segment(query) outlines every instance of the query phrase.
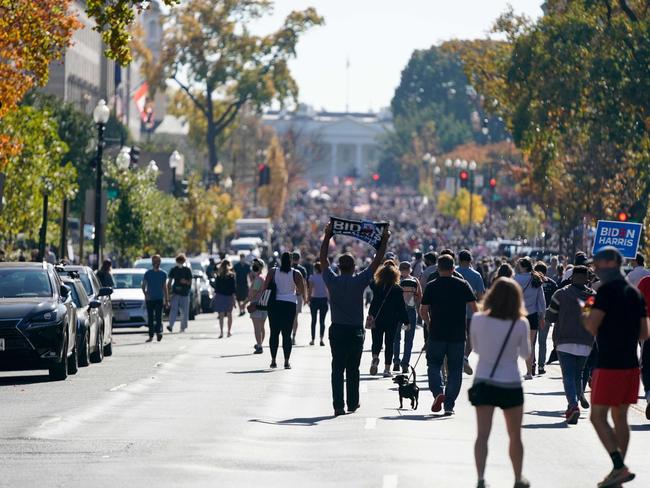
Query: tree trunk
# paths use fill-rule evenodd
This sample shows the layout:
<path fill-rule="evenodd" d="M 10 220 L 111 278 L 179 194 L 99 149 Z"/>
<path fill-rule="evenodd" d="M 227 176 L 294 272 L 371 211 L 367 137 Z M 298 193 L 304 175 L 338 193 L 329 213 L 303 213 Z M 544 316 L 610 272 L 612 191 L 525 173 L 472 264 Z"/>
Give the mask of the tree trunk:
<path fill-rule="evenodd" d="M 216 139 L 216 129 L 214 117 L 214 112 L 211 95 L 213 91 L 209 85 L 206 90 L 206 103 L 207 135 L 207 140 L 209 165 L 209 169 L 211 173 L 218 164 L 218 159 Z"/>

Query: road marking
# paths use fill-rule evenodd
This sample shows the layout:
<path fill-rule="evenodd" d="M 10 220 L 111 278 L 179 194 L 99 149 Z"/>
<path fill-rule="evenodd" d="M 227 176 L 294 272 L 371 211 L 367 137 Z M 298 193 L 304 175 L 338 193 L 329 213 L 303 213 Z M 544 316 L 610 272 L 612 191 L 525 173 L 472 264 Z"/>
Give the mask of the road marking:
<path fill-rule="evenodd" d="M 368 430 L 372 430 L 376 428 L 377 420 L 377 418 L 366 418 L 365 429 Z"/>
<path fill-rule="evenodd" d="M 397 488 L 398 484 L 398 476 L 393 474 L 388 474 L 383 476 L 382 487 L 383 488 Z"/>
<path fill-rule="evenodd" d="M 117 391 L 127 386 L 127 384 L 125 383 L 118 385 L 108 390 L 112 392 Z"/>

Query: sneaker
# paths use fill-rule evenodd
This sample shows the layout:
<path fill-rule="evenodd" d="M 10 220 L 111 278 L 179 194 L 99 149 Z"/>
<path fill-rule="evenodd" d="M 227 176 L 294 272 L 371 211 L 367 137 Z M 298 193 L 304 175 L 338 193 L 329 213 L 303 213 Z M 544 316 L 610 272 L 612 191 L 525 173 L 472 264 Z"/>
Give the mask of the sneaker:
<path fill-rule="evenodd" d="M 578 407 L 576 406 L 572 406 L 574 407 L 569 407 L 565 413 L 565 416 L 567 424 L 572 425 L 576 425 L 578 422 L 580 415 L 580 411 Z"/>
<path fill-rule="evenodd" d="M 167 326 L 167 330 L 171 333 L 173 330 L 172 326 Z"/>
<path fill-rule="evenodd" d="M 325 344 L 323 340 L 321 338 L 320 345 L 321 346 L 325 346 Z"/>
<path fill-rule="evenodd" d="M 357 405 L 353 407 L 348 407 L 348 413 L 355 413 L 360 407 L 360 405 Z"/>
<path fill-rule="evenodd" d="M 256 344 L 254 347 L 254 354 L 262 354 L 263 352 L 263 347 L 259 345 Z"/>
<path fill-rule="evenodd" d="M 454 415 L 456 413 L 452 410 L 445 409 L 444 414 L 444 416 L 449 417 Z"/>
<path fill-rule="evenodd" d="M 287 361 L 285 361 L 284 368 L 285 369 L 287 370 L 292 369 L 292 368 L 289 362 Z"/>
<path fill-rule="evenodd" d="M 621 484 L 632 480 L 635 478 L 635 474 L 631 473 L 625 465 L 622 469 L 614 469 L 606 476 L 604 480 L 597 484 L 598 488 L 606 488 L 615 487 Z"/>
<path fill-rule="evenodd" d="M 153 336 L 151 336 L 144 342 L 148 343 L 153 341 Z"/>
<path fill-rule="evenodd" d="M 402 366 L 402 374 L 408 374 L 409 370 L 409 366 L 407 364 L 406 366 Z"/>
<path fill-rule="evenodd" d="M 393 363 L 393 371 L 398 372 L 401 370 L 400 360 L 394 360 Z"/>
<path fill-rule="evenodd" d="M 218 338 L 221 339 L 224 337 L 223 333 L 221 333 Z"/>
<path fill-rule="evenodd" d="M 586 397 L 585 397 L 584 393 L 582 394 L 581 394 L 579 399 L 581 407 L 584 409 L 588 409 L 590 408 L 590 404 Z"/>
<path fill-rule="evenodd" d="M 314 340 L 310 341 L 309 345 L 312 346 L 314 346 Z"/>
<path fill-rule="evenodd" d="M 294 336 L 292 339 L 292 345 L 295 346 L 296 344 L 296 340 Z"/>
<path fill-rule="evenodd" d="M 529 373 L 524 376 L 524 380 L 532 380 L 533 378 L 532 374 Z"/>
<path fill-rule="evenodd" d="M 379 358 L 373 358 L 370 369 L 370 375 L 376 375 L 378 371 Z"/>
<path fill-rule="evenodd" d="M 162 339 L 163 335 L 162 333 L 158 333 L 157 336 L 157 340 L 159 343 Z"/>
<path fill-rule="evenodd" d="M 277 364 L 275 360 L 272 360 L 271 365 L 270 363 L 270 368 L 274 369 L 277 368 Z"/>
<path fill-rule="evenodd" d="M 545 373 L 545 368 L 543 367 L 539 367 L 538 370 L 538 375 L 544 375 Z"/>
<path fill-rule="evenodd" d="M 468 358 L 464 358 L 464 365 L 463 369 L 465 374 L 469 375 L 473 375 L 473 370 L 470 364 L 469 363 Z"/>
<path fill-rule="evenodd" d="M 531 486 L 529 481 L 523 478 L 522 478 L 514 483 L 514 488 L 528 488 Z"/>
<path fill-rule="evenodd" d="M 431 408 L 431 411 L 435 413 L 441 411 L 443 403 L 444 403 L 446 396 L 442 393 L 434 397 L 434 402 Z"/>
<path fill-rule="evenodd" d="M 477 483 L 476 488 L 487 488 L 488 486 L 484 480 L 479 480 Z"/>
<path fill-rule="evenodd" d="M 383 377 L 385 378 L 389 378 L 392 377 L 392 373 L 389 368 L 386 368 L 383 373 Z"/>
<path fill-rule="evenodd" d="M 345 410 L 341 408 L 342 409 L 335 409 L 334 412 L 334 416 L 336 417 L 341 416 L 346 414 Z"/>

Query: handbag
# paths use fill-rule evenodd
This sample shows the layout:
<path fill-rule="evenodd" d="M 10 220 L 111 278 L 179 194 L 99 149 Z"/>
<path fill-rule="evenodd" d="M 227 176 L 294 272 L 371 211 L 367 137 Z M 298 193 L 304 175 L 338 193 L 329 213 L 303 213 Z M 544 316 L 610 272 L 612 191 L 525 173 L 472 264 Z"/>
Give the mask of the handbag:
<path fill-rule="evenodd" d="M 488 389 L 493 385 L 483 382 L 479 382 L 473 384 L 468 391 L 468 395 L 470 403 L 475 406 L 483 405 Z M 489 377 L 491 380 L 495 373 L 504 351 L 510 336 L 518 319 L 514 319 L 503 342 L 495 363 Z"/>
<path fill-rule="evenodd" d="M 376 316 L 374 316 L 369 313 L 366 318 L 365 327 L 367 329 L 374 329 L 376 325 L 376 319 L 379 315 L 391 291 L 391 289 L 389 289 L 386 293 L 384 298 L 377 312 Z"/>
<path fill-rule="evenodd" d="M 264 311 L 268 311 L 274 304 L 276 299 L 277 287 L 275 283 L 275 270 L 274 273 L 274 277 L 267 288 L 260 296 L 255 305 L 256 310 Z"/>

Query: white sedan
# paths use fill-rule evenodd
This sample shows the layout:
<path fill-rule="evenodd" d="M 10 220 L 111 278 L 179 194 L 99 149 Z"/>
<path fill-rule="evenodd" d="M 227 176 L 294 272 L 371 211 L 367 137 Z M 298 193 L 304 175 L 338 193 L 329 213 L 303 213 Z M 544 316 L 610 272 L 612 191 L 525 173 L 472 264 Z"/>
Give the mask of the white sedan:
<path fill-rule="evenodd" d="M 144 293 L 141 288 L 142 281 L 146 270 L 139 268 L 122 268 L 112 270 L 113 279 L 115 283 L 113 294 L 111 295 L 113 310 L 113 327 L 138 327 L 147 326 L 147 313 Z"/>

